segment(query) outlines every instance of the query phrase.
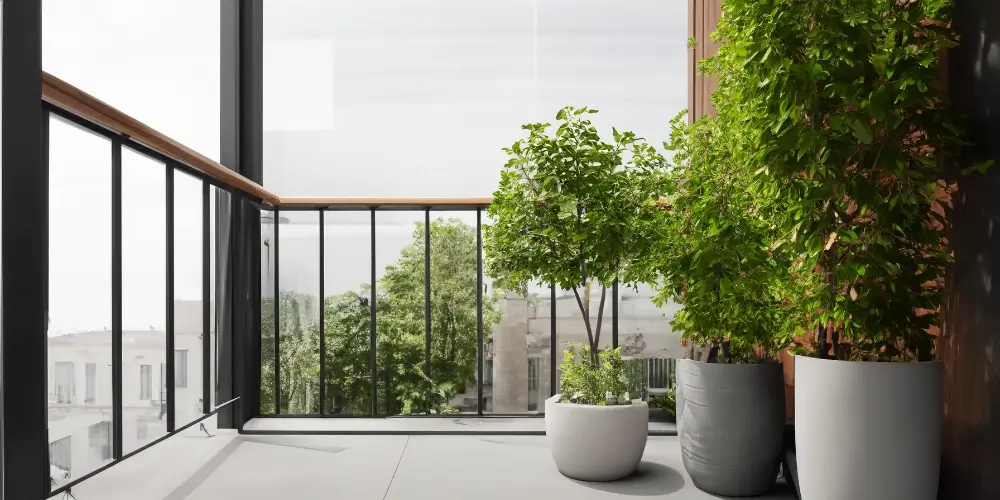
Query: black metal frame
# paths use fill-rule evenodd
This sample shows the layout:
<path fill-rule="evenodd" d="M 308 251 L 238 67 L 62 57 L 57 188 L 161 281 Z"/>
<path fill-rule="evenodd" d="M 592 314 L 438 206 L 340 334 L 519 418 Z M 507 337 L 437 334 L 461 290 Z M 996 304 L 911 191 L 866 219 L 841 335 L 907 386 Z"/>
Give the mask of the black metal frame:
<path fill-rule="evenodd" d="M 211 237 L 211 185 L 203 181 L 202 194 L 202 306 L 202 365 L 210 376 L 202 376 L 202 390 L 203 394 L 202 413 L 210 413 L 213 401 L 212 382 L 211 374 L 216 373 L 212 368 L 212 360 L 211 323 L 212 313 L 211 288 Z"/>
<path fill-rule="evenodd" d="M 477 371 L 476 382 L 477 404 L 477 415 L 481 417 L 484 415 L 484 390 L 483 386 L 484 370 L 484 330 L 483 307 L 484 282 L 483 275 L 483 250 L 482 227 L 482 209 L 476 209 L 477 254 L 476 258 L 477 264 L 477 288 L 476 297 L 477 319 Z"/>
<path fill-rule="evenodd" d="M 273 335 L 274 357 L 274 388 L 275 414 L 281 414 L 280 356 L 280 282 L 279 271 L 280 273 L 280 237 L 279 233 L 280 223 L 280 218 L 279 211 L 276 207 L 273 211 L 274 223 L 273 232 L 274 236 L 273 247 L 274 263 L 273 272 L 274 276 L 272 305 L 273 309 Z"/>
<path fill-rule="evenodd" d="M 121 138 L 112 138 L 112 361 L 113 416 L 112 421 L 112 456 L 116 460 L 123 456 L 123 369 L 121 361 L 123 355 L 122 338 L 123 334 L 122 317 L 123 313 L 122 236 L 122 159 L 123 147 Z"/>
<path fill-rule="evenodd" d="M 424 210 L 424 313 L 425 321 L 425 342 L 424 373 L 429 379 L 431 376 L 431 337 L 432 333 L 431 302 L 431 251 L 430 208 Z"/>
<path fill-rule="evenodd" d="M 377 274 L 376 251 L 377 238 L 376 237 L 376 209 L 371 207 L 371 220 L 370 233 L 371 241 L 370 270 L 371 276 L 369 309 L 370 307 L 370 359 L 371 409 L 370 416 L 374 417 L 378 415 L 377 386 L 377 291 Z"/>
<path fill-rule="evenodd" d="M 0 464 L 5 469 L 0 497 L 12 500 L 42 498 L 49 490 L 47 419 L 47 297 L 48 247 L 48 121 L 41 108 L 42 42 L 42 2 L 4 2 L 2 21 L 2 97 L 3 163 L 2 204 L 2 290 L 3 311 L 2 320 L 2 367 L 4 384 L 2 395 L 2 448 Z"/>
<path fill-rule="evenodd" d="M 174 293 L 174 238 L 175 234 L 174 219 L 174 170 L 171 163 L 166 163 L 165 167 L 166 233 L 166 251 L 165 266 L 166 276 L 165 305 L 166 369 L 166 398 L 167 402 L 166 421 L 166 429 L 168 434 L 174 432 L 176 425 L 176 381 L 175 348 Z"/>
<path fill-rule="evenodd" d="M 319 222 L 319 337 L 319 414 L 324 416 L 326 403 L 326 378 L 325 367 L 326 363 L 325 326 L 325 210 L 318 210 Z"/>

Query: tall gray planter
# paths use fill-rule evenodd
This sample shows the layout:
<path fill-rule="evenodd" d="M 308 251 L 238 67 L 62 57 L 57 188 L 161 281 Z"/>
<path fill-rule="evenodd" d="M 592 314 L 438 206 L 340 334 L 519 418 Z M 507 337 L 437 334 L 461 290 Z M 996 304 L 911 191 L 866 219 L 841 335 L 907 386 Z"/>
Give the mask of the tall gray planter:
<path fill-rule="evenodd" d="M 782 371 L 780 363 L 750 364 L 726 364 L 706 363 L 690 360 L 679 360 L 677 366 L 677 423 L 685 469 L 697 488 L 709 493 L 726 496 L 755 496 L 767 492 L 775 483 L 784 448 L 785 403 Z"/>

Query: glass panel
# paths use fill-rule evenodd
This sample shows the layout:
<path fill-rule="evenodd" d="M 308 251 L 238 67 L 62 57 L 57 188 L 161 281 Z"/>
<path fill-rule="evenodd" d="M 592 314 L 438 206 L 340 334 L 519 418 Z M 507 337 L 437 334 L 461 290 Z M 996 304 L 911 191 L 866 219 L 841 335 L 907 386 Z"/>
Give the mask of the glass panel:
<path fill-rule="evenodd" d="M 553 121 L 557 111 L 566 105 L 587 106 L 601 112 L 591 117 L 600 132 L 610 138 L 612 125 L 619 130 L 631 130 L 655 145 L 668 136 L 670 119 L 687 107 L 688 50 L 686 46 L 687 32 L 687 1 L 633 0 L 626 2 L 607 0 L 537 0 L 536 4 L 536 23 L 535 121 Z"/>
<path fill-rule="evenodd" d="M 319 213 L 314 211 L 302 212 L 279 212 L 282 219 L 279 223 L 279 274 L 279 326 L 280 414 L 319 414 L 319 316 L 320 312 L 319 289 Z"/>
<path fill-rule="evenodd" d="M 69 0 L 44 0 L 43 5 L 43 64 L 45 70 L 97 97 L 214 160 L 219 160 L 220 74 L 220 3 L 201 0 L 111 0 L 91 1 Z M 183 27 L 184 35 L 178 37 L 178 27 Z"/>
<path fill-rule="evenodd" d="M 140 364 L 164 363 L 166 359 L 166 165 L 126 148 L 122 155 L 122 314 L 123 336 L 122 340 L 123 406 L 123 453 L 129 453 L 166 433 L 166 388 L 164 378 L 154 382 L 153 400 L 145 401 L 139 400 Z"/>
<path fill-rule="evenodd" d="M 477 412 L 477 389 L 476 385 L 478 342 L 477 313 L 477 248 L 476 214 L 472 211 L 456 212 L 431 212 L 430 239 L 431 273 L 431 378 L 434 384 L 431 408 L 437 412 Z M 494 316 L 495 303 L 484 299 L 484 318 Z"/>
<path fill-rule="evenodd" d="M 48 425 L 50 449 L 50 469 L 53 480 L 59 485 L 78 478 L 111 461 L 111 433 L 100 429 L 110 430 L 112 418 L 111 335 L 111 248 L 112 242 L 111 147 L 108 141 L 57 118 L 50 120 L 49 183 L 49 242 L 48 405 Z M 82 395 L 76 386 L 80 380 L 85 380 Z"/>
<path fill-rule="evenodd" d="M 512 142 L 522 124 L 531 117 L 533 85 L 533 0 L 478 0 L 474 2 L 392 0 L 360 1 L 338 0 L 264 0 L 264 178 L 268 188 L 285 196 L 488 196 L 494 189 L 504 157 L 499 148 Z M 426 148 L 440 140 L 442 130 L 448 130 L 448 148 Z M 385 137 L 392 137 L 393 148 L 384 147 Z M 593 66 L 580 74 L 594 74 Z M 684 55 L 683 36 L 678 49 Z"/>
<path fill-rule="evenodd" d="M 380 414 L 411 414 L 426 413 L 432 408 L 428 403 L 433 389 L 423 373 L 425 356 L 424 212 L 377 212 L 376 217 L 376 266 L 378 282 L 377 325 L 377 371 L 379 379 L 378 409 Z"/>
<path fill-rule="evenodd" d="M 203 341 L 205 332 L 203 326 L 203 224 L 202 181 L 182 172 L 174 172 L 174 297 L 175 369 L 176 426 L 180 427 L 203 415 Z"/>
<path fill-rule="evenodd" d="M 324 413 L 346 415 L 369 415 L 371 410 L 370 338 L 371 234 L 371 212 L 331 212 L 325 212 L 324 257 L 324 302 L 326 383 Z"/>
<path fill-rule="evenodd" d="M 275 393 L 274 388 L 275 378 L 274 321 L 274 292 L 275 260 L 273 251 L 275 246 L 274 231 L 276 221 L 274 211 L 261 211 L 261 218 L 261 360 L 261 376 L 260 413 L 266 415 L 275 413 Z"/>

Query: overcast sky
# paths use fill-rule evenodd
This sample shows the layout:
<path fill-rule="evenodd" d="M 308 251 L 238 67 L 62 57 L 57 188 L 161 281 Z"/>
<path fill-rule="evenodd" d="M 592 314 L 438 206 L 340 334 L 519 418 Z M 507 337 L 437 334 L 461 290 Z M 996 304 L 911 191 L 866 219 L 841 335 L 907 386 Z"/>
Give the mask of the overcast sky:
<path fill-rule="evenodd" d="M 602 130 L 633 130 L 658 146 L 669 134 L 669 120 L 687 105 L 687 2 L 683 0 L 264 0 L 264 186 L 282 196 L 490 196 L 505 158 L 500 149 L 521 137 L 520 124 L 551 119 L 565 104 L 600 109 L 595 121 Z M 219 158 L 219 4 L 209 0 L 44 0 L 44 68 L 213 159 Z M 51 126 L 50 313 L 52 334 L 110 328 L 110 142 L 55 120 Z M 127 329 L 164 328 L 164 166 L 128 151 L 123 158 L 123 326 Z M 327 214 L 327 293 L 353 290 L 370 279 L 369 213 Z M 176 181 L 176 298 L 200 299 L 200 184 L 180 176 Z M 281 227 L 281 288 L 316 293 L 319 284 L 316 214 L 295 213 Z M 379 270 L 394 261 L 422 213 L 379 213 L 376 262 Z M 474 213 L 434 215 L 457 215 L 474 224 Z"/>

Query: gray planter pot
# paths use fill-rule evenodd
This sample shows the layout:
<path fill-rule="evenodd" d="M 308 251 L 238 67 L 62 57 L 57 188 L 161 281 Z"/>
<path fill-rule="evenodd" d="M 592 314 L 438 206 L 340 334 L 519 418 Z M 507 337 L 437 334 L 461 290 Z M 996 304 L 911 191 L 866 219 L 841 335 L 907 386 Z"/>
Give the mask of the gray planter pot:
<path fill-rule="evenodd" d="M 780 363 L 754 364 L 712 364 L 688 360 L 677 360 L 677 422 L 684 466 L 696 487 L 709 493 L 726 496 L 753 496 L 765 493 L 774 485 L 784 450 L 785 403 L 782 371 Z"/>

